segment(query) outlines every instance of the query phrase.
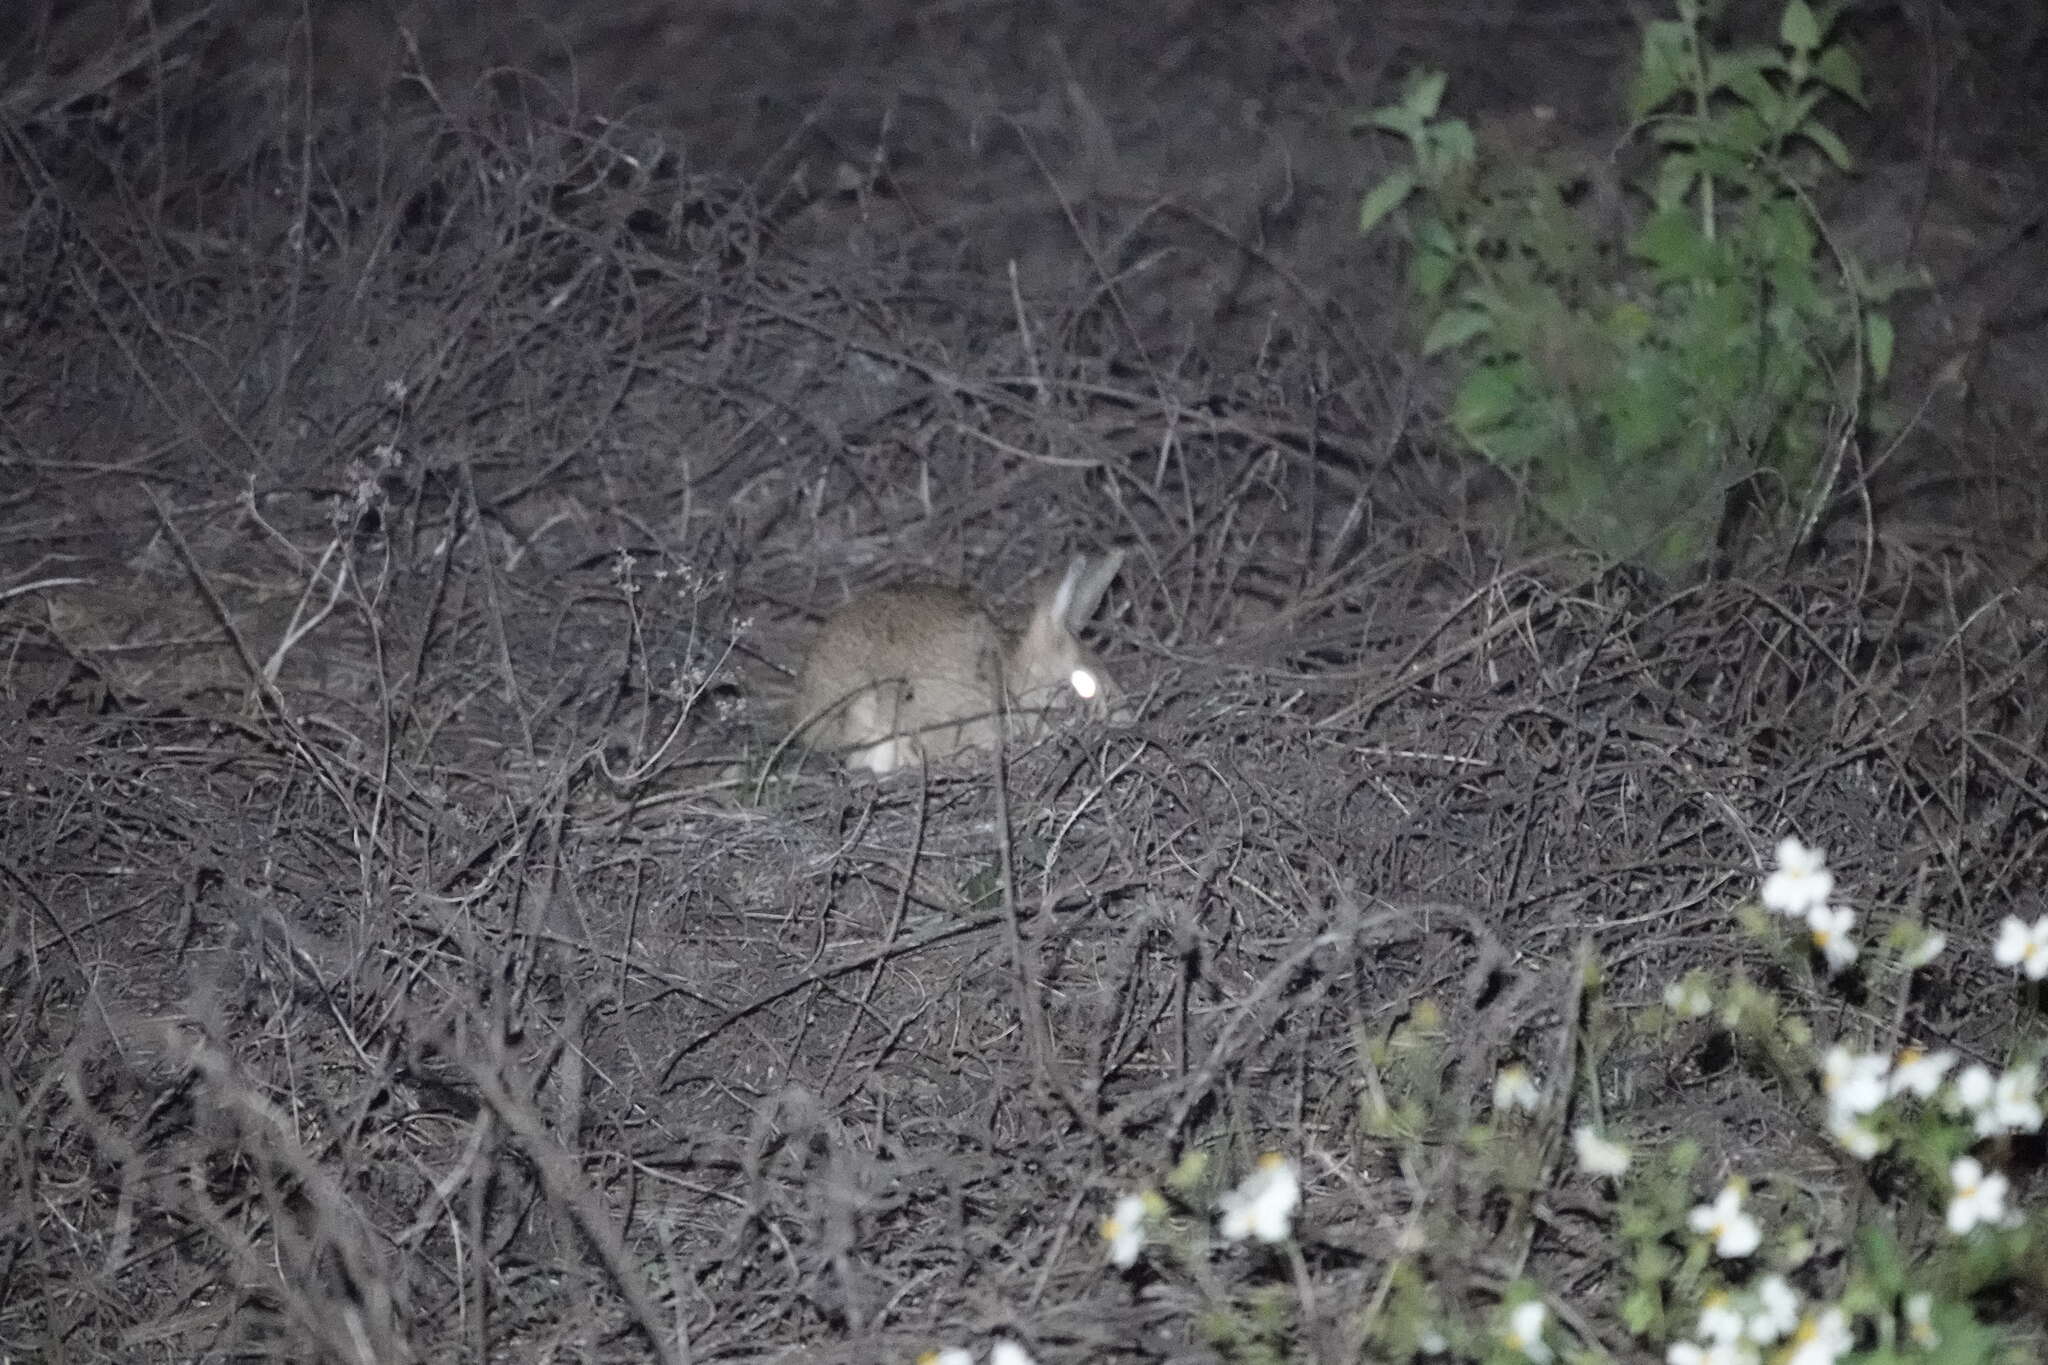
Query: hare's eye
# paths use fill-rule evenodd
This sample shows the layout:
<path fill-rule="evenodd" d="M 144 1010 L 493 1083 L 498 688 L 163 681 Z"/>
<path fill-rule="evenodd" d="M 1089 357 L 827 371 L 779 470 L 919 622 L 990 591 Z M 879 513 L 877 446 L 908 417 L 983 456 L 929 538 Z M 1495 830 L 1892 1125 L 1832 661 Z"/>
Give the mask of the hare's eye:
<path fill-rule="evenodd" d="M 1070 675 L 1070 684 L 1077 695 L 1084 700 L 1093 700 L 1100 690 L 1100 684 L 1093 672 L 1085 668 L 1075 668 Z"/>

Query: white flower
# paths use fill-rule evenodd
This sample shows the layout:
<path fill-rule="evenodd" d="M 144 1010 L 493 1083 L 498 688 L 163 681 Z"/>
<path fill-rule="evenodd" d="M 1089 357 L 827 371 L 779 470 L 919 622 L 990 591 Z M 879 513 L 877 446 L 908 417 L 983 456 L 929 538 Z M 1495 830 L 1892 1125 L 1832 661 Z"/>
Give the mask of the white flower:
<path fill-rule="evenodd" d="M 1553 1355 L 1551 1347 L 1543 1341 L 1542 1334 L 1547 1317 L 1547 1308 L 1541 1301 L 1530 1300 L 1517 1306 L 1511 1312 L 1508 1328 L 1502 1337 L 1507 1347 L 1539 1365 L 1547 1365 Z"/>
<path fill-rule="evenodd" d="M 1812 907 L 1806 913 L 1807 926 L 1814 946 L 1823 953 L 1831 972 L 1838 973 L 1854 963 L 1861 951 L 1848 934 L 1857 919 L 1856 911 L 1845 907 L 1830 907 L 1823 904 Z"/>
<path fill-rule="evenodd" d="M 991 1346 L 989 1357 L 989 1365 L 1037 1365 L 1034 1359 L 1020 1344 L 1008 1339 L 998 1339 Z"/>
<path fill-rule="evenodd" d="M 1956 1053 L 1946 1050 L 1930 1053 L 1918 1048 L 1908 1048 L 1899 1053 L 1887 1087 L 1892 1096 L 1909 1093 L 1922 1100 L 1930 1099 L 1957 1060 Z"/>
<path fill-rule="evenodd" d="M 1945 950 L 1947 943 L 1946 935 L 1938 932 L 1926 932 L 1915 946 L 1902 957 L 1901 964 L 1907 971 L 1913 971 L 1928 965 Z"/>
<path fill-rule="evenodd" d="M 1822 1069 L 1822 1087 L 1832 1115 L 1839 1119 L 1871 1113 L 1882 1105 L 1886 1097 L 1886 1081 L 1890 1063 L 1883 1055 L 1854 1053 L 1837 1043 L 1824 1054 Z"/>
<path fill-rule="evenodd" d="M 1260 1158 L 1255 1169 L 1233 1190 L 1218 1198 L 1219 1234 L 1226 1242 L 1236 1242 L 1249 1235 L 1269 1244 L 1284 1241 L 1290 1234 L 1292 1216 L 1300 1201 L 1299 1177 L 1293 1162 L 1278 1153 L 1267 1153 Z"/>
<path fill-rule="evenodd" d="M 1678 1341 L 1667 1347 L 1666 1365 L 1758 1365 L 1759 1356 L 1755 1349 L 1746 1343 L 1738 1341 L 1712 1342 L 1704 1346 L 1686 1341 Z"/>
<path fill-rule="evenodd" d="M 1493 1090 L 1493 1102 L 1496 1112 L 1503 1114 L 1519 1109 L 1532 1114 L 1539 1108 L 1541 1096 L 1527 1068 L 1518 1062 L 1504 1067 L 1497 1073 Z"/>
<path fill-rule="evenodd" d="M 918 1357 L 918 1365 L 975 1365 L 972 1353 L 966 1349 L 955 1347 L 945 1347 L 927 1351 Z"/>
<path fill-rule="evenodd" d="M 2009 1187 L 2008 1179 L 2000 1172 L 1986 1172 L 1975 1158 L 1960 1157 L 1951 1166 L 1951 1180 L 1954 1192 L 1947 1211 L 1947 1225 L 1952 1234 L 1963 1236 L 1980 1224 L 1998 1224 L 2005 1218 L 2005 1200 Z"/>
<path fill-rule="evenodd" d="M 1939 1337 L 1932 1324 L 1932 1295 L 1926 1291 L 1907 1295 L 1904 1305 L 1909 1339 L 1922 1349 L 1930 1350 L 1939 1344 Z"/>
<path fill-rule="evenodd" d="M 1973 1064 L 1959 1072 L 1945 1106 L 1952 1112 L 1966 1112 L 1972 1116 L 1976 1133 L 1980 1136 L 2039 1131 L 2045 1121 L 2039 1098 L 2039 1073 L 2037 1065 L 2019 1066 L 1995 1078 L 1983 1065 Z"/>
<path fill-rule="evenodd" d="M 1994 958 L 1999 964 L 2014 967 L 2023 972 L 2028 979 L 2039 980 L 2048 975 L 2048 915 L 2044 915 L 2029 926 L 2016 917 L 2009 916 L 2001 922 L 1999 935 L 1994 946 Z"/>
<path fill-rule="evenodd" d="M 1706 1344 L 1683 1341 L 1674 1343 L 1668 1348 L 1666 1358 L 1668 1365 L 1758 1365 L 1758 1352 L 1744 1337 L 1745 1320 L 1724 1291 L 1709 1293 L 1703 1303 L 1696 1330 Z"/>
<path fill-rule="evenodd" d="M 1799 1295 L 1781 1275 L 1772 1274 L 1758 1284 L 1756 1292 L 1757 1306 L 1746 1322 L 1746 1334 L 1750 1340 L 1760 1345 L 1772 1345 L 1796 1329 L 1799 1321 Z"/>
<path fill-rule="evenodd" d="M 1666 1007 L 1680 1018 L 1701 1018 L 1713 1009 L 1712 997 L 1705 983 L 1692 974 L 1685 979 L 1667 984 L 1662 997 Z"/>
<path fill-rule="evenodd" d="M 1954 1103 L 1951 1107 L 1974 1113 L 1983 1109 L 1990 1103 L 1996 1083 L 1988 1068 L 1980 1064 L 1973 1063 L 1957 1074 L 1952 1091 Z"/>
<path fill-rule="evenodd" d="M 1761 1229 L 1755 1220 L 1741 1210 L 1745 1192 L 1736 1182 L 1730 1181 L 1711 1204 L 1698 1206 L 1689 1213 L 1689 1224 L 1695 1231 L 1713 1237 L 1716 1255 L 1725 1258 L 1735 1259 L 1749 1256 L 1761 1244 Z"/>
<path fill-rule="evenodd" d="M 1779 842 L 1776 849 L 1777 868 L 1766 878 L 1761 893 L 1763 904 L 1768 908 L 1791 917 L 1797 917 L 1824 905 L 1832 894 L 1834 882 L 1832 874 L 1825 868 L 1825 854 L 1817 848 L 1809 848 L 1796 838 L 1788 837 Z"/>
<path fill-rule="evenodd" d="M 1853 1338 L 1846 1313 L 1840 1307 L 1830 1307 L 1816 1316 L 1809 1316 L 1800 1323 L 1792 1338 L 1793 1348 L 1784 1359 L 1784 1365 L 1832 1365 L 1853 1347 Z"/>
<path fill-rule="evenodd" d="M 1573 1139 L 1580 1167 L 1587 1174 L 1618 1177 L 1626 1171 L 1632 1158 L 1629 1148 L 1623 1144 L 1603 1138 L 1590 1127 L 1582 1125 L 1574 1131 Z"/>
<path fill-rule="evenodd" d="M 2031 1065 L 2008 1070 L 1996 1080 L 1988 1104 L 1977 1113 L 1976 1127 L 1980 1134 L 2005 1133 L 2029 1133 L 2039 1131 L 2044 1121 L 2043 1110 L 2038 1100 L 2039 1086 L 2038 1068 Z"/>
<path fill-rule="evenodd" d="M 1704 1298 L 1696 1329 L 1701 1336 L 1711 1343 L 1723 1343 L 1740 1340 L 1747 1329 L 1745 1319 L 1725 1292 L 1712 1292 Z"/>
<path fill-rule="evenodd" d="M 1110 1214 L 1102 1220 L 1099 1230 L 1102 1238 L 1108 1245 L 1108 1260 L 1120 1269 L 1127 1269 L 1134 1265 L 1147 1241 L 1147 1228 L 1157 1196 L 1148 1192 L 1124 1195 L 1117 1200 Z"/>
<path fill-rule="evenodd" d="M 1841 1147 L 1851 1155 L 1862 1160 L 1870 1160 L 1886 1145 L 1883 1137 L 1857 1116 L 1837 1115 L 1830 1120 L 1829 1131 Z"/>

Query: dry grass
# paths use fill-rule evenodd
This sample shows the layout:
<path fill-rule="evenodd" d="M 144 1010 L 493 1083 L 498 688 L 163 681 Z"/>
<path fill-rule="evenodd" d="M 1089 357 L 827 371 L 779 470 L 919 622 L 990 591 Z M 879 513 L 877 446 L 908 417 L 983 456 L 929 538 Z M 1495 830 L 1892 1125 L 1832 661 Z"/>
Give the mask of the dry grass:
<path fill-rule="evenodd" d="M 309 121 L 173 182 L 148 172 L 189 94 L 187 30 L 167 24 L 79 90 L 19 84 L 0 127 L 7 362 L 0 379 L 0 1353 L 22 1359 L 904 1359 L 940 1340 L 1002 1329 L 1047 1359 L 1192 1359 L 1203 1352 L 1184 1290 L 1104 1275 L 1093 1222 L 1118 1191 L 1206 1149 L 1227 1165 L 1284 1147 L 1302 1155 L 1313 1192 L 1301 1238 L 1317 1309 L 1299 1325 L 1302 1354 L 1333 1358 L 1404 1227 L 1447 1227 L 1426 1254 L 1454 1302 L 1474 1313 L 1523 1270 L 1555 1288 L 1623 1360 L 1648 1359 L 1601 1308 L 1617 1248 L 1599 1232 L 1603 1193 L 1560 1175 L 1546 1217 L 1533 1222 L 1447 1161 L 1401 1167 L 1361 1125 L 1362 1045 L 1429 1000 L 1453 1044 L 1445 1094 L 1479 1106 L 1494 1071 L 1513 1056 L 1608 1096 L 1607 1122 L 1830 1187 L 1855 1180 L 1809 1117 L 1812 1101 L 1709 1051 L 1683 1058 L 1617 1045 L 1608 1074 L 1572 1076 L 1589 952 L 1620 1003 L 1650 1001 L 1686 967 L 1750 953 L 1727 911 L 1788 829 L 1830 849 L 1865 910 L 1911 911 L 1967 941 L 2039 895 L 2048 800 L 2041 588 L 1993 581 L 1969 549 L 1860 543 L 1772 576 L 1658 595 L 1569 560 L 1510 549 L 1474 512 L 1495 495 L 1425 449 L 1402 402 L 1325 380 L 1389 362 L 1330 345 L 1229 381 L 1120 348 L 1132 336 L 1094 281 L 1053 300 L 906 247 L 851 257 L 797 250 L 750 186 L 700 170 L 628 124 L 551 109 L 475 113 L 424 90 L 368 127 Z M 856 584 L 917 570 L 970 577 L 1021 601 L 1025 580 L 1075 548 L 1134 548 L 1101 632 L 1127 689 L 1144 700 L 1131 724 L 1061 736 L 990 770 L 869 784 L 810 762 L 764 771 L 783 680 L 810 615 Z M 2030 1007 L 1964 955 L 1897 1024 L 1913 1037 L 1996 1056 Z M 1795 995 L 1811 988 L 1757 955 L 1758 975 Z M 1826 998 L 1842 1028 L 1875 1004 Z M 1246 1259 L 1218 1272 L 1233 1284 L 1260 1274 Z"/>

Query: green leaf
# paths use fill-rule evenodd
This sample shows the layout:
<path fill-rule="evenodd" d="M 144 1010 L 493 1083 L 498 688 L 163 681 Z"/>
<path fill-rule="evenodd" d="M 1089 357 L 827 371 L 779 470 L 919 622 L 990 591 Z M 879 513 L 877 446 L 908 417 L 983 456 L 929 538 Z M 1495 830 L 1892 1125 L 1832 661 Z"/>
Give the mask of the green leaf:
<path fill-rule="evenodd" d="M 1745 88 L 1752 89 L 1759 83 L 1767 85 L 1766 73 L 1782 70 L 1783 64 L 1776 55 L 1760 49 L 1746 49 L 1741 51 L 1709 53 L 1706 65 L 1707 79 L 1711 89 L 1727 90 L 1741 95 Z"/>
<path fill-rule="evenodd" d="M 1438 125 L 1438 136 L 1445 155 L 1453 159 L 1459 166 L 1468 165 L 1477 159 L 1477 139 L 1470 125 L 1463 119 L 1442 120 Z"/>
<path fill-rule="evenodd" d="M 1817 48 L 1821 39 L 1821 30 L 1813 11 L 1805 0 L 1790 0 L 1782 14 L 1779 34 L 1781 43 L 1797 52 L 1810 52 Z"/>
<path fill-rule="evenodd" d="M 1629 108 L 1633 119 L 1640 119 L 1662 106 L 1686 86 L 1686 73 L 1691 66 L 1692 32 L 1685 24 L 1674 21 L 1661 21 L 1646 25 L 1637 69 L 1631 86 Z"/>
<path fill-rule="evenodd" d="M 1808 270 L 1819 241 L 1813 224 L 1800 202 L 1788 197 L 1777 197 L 1757 209 L 1747 230 L 1747 239 L 1767 267 L 1786 263 L 1803 270 Z"/>
<path fill-rule="evenodd" d="M 1702 139 L 1702 129 L 1700 120 L 1684 115 L 1671 115 L 1654 120 L 1648 125 L 1649 135 L 1659 146 L 1693 148 L 1698 146 Z"/>
<path fill-rule="evenodd" d="M 1483 431 L 1459 430 L 1471 445 L 1494 465 L 1518 480 L 1542 476 L 1546 471 L 1546 463 L 1558 459 L 1557 433 L 1549 422 L 1508 422 Z"/>
<path fill-rule="evenodd" d="M 1425 129 L 1416 146 L 1417 162 L 1423 173 L 1433 182 L 1441 182 L 1471 166 L 1476 159 L 1476 140 L 1469 125 L 1463 120 L 1452 119 L 1439 122 Z"/>
<path fill-rule="evenodd" d="M 1376 128 L 1398 134 L 1411 142 L 1418 142 L 1423 132 L 1423 123 L 1400 106 L 1387 106 L 1354 118 L 1351 123 L 1354 130 L 1367 127 Z"/>
<path fill-rule="evenodd" d="M 1360 208 L 1358 230 L 1361 235 L 1368 235 L 1396 208 L 1406 200 L 1416 187 L 1416 177 L 1413 171 L 1402 168 L 1386 176 L 1365 195 Z"/>
<path fill-rule="evenodd" d="M 1697 158 L 1690 154 L 1674 153 L 1666 156 L 1658 168 L 1653 194 L 1654 207 L 1659 214 L 1683 211 L 1700 174 L 1700 166 Z"/>
<path fill-rule="evenodd" d="M 1425 70 L 1411 74 L 1401 100 L 1401 107 L 1421 122 L 1436 117 L 1447 83 L 1447 73 Z"/>
<path fill-rule="evenodd" d="M 1815 76 L 1822 82 L 1863 107 L 1868 107 L 1861 76 L 1860 65 L 1846 48 L 1837 45 L 1828 49 L 1821 54 L 1814 69 Z"/>
<path fill-rule="evenodd" d="M 1751 109 L 1767 125 L 1774 128 L 1785 126 L 1785 99 L 1758 68 L 1748 67 L 1733 71 L 1727 83 L 1729 89 Z"/>
<path fill-rule="evenodd" d="M 1873 312 L 1865 317 L 1865 342 L 1869 356 L 1873 382 L 1880 385 L 1886 380 L 1893 354 L 1895 337 L 1893 325 L 1885 314 Z"/>
<path fill-rule="evenodd" d="M 1790 130 L 1803 131 L 1808 122 L 1814 109 L 1830 93 L 1822 88 L 1808 85 L 1792 98 L 1786 108 L 1785 125 Z"/>
<path fill-rule="evenodd" d="M 1441 297 L 1458 273 L 1458 258 L 1453 254 L 1430 247 L 1426 247 L 1417 253 L 1411 266 L 1411 286 L 1422 299 L 1431 300 Z"/>
<path fill-rule="evenodd" d="M 1637 1246 L 1630 1260 L 1631 1273 L 1641 1282 L 1655 1284 L 1669 1279 L 1678 1262 L 1678 1257 L 1671 1249 L 1655 1241 L 1646 1240 Z M 1659 1236 L 1666 1230 L 1658 1217 L 1651 1213 L 1637 1219 L 1641 1231 L 1649 1237 Z"/>
<path fill-rule="evenodd" d="M 1469 439 L 1495 426 L 1520 409 L 1523 396 L 1523 386 L 1517 383 L 1508 366 L 1486 365 L 1475 369 L 1458 389 L 1451 413 L 1454 426 Z"/>
<path fill-rule="evenodd" d="M 1977 1321 L 1967 1305 L 1952 1303 L 1938 1303 L 1933 1310 L 1931 1326 L 1937 1343 L 1922 1359 L 1934 1365 L 1982 1365 L 1997 1358 L 2001 1336 Z"/>
<path fill-rule="evenodd" d="M 1422 344 L 1424 356 L 1434 356 L 1461 346 L 1475 337 L 1492 331 L 1493 319 L 1485 310 L 1470 308 L 1449 309 L 1439 316 L 1431 327 Z"/>
<path fill-rule="evenodd" d="M 1804 137 L 1816 145 L 1837 169 L 1846 172 L 1853 169 L 1854 159 L 1852 154 L 1831 129 L 1816 121 L 1800 130 Z"/>
<path fill-rule="evenodd" d="M 1639 1286 L 1627 1295 L 1623 1302 L 1621 1309 L 1623 1320 L 1631 1333 L 1639 1337 L 1647 1335 L 1652 1327 L 1661 1322 L 1662 1308 L 1658 1293 L 1653 1286 Z"/>
<path fill-rule="evenodd" d="M 1667 279 L 1698 280 L 1710 277 L 1713 253 L 1711 245 L 1702 238 L 1691 214 L 1681 207 L 1657 214 L 1638 232 L 1630 244 L 1631 253 L 1652 264 Z"/>
<path fill-rule="evenodd" d="M 1717 149 L 1732 159 L 1726 171 L 1716 168 L 1715 174 L 1731 176 L 1739 172 L 1749 159 L 1768 145 L 1782 125 L 1774 120 L 1783 114 L 1783 101 L 1776 91 L 1766 86 L 1769 93 L 1763 97 L 1763 107 L 1736 107 L 1717 123 Z"/>
<path fill-rule="evenodd" d="M 1905 1288 L 1905 1271 L 1903 1258 L 1898 1243 L 1888 1228 L 1877 1222 L 1865 1223 L 1860 1232 L 1859 1239 L 1865 1270 L 1880 1295 L 1886 1299 L 1896 1298 Z"/>

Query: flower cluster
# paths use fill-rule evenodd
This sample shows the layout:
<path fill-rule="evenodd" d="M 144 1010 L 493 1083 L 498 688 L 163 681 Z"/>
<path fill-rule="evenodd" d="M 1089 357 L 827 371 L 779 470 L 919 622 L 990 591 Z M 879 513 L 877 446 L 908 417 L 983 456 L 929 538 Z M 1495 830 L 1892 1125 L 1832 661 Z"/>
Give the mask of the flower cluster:
<path fill-rule="evenodd" d="M 1878 1053 L 1857 1054 L 1837 1043 L 1824 1054 L 1821 1071 L 1822 1090 L 1828 1106 L 1828 1129 L 1843 1148 L 1863 1160 L 1875 1156 L 1885 1143 L 1868 1121 L 1893 1093 L 1890 1084 L 1891 1060 Z"/>
<path fill-rule="evenodd" d="M 1964 1067 L 1943 1087 L 1958 1059 L 1954 1052 L 1907 1048 L 1893 1060 L 1876 1053 L 1856 1053 L 1838 1044 L 1827 1051 L 1821 1064 L 1821 1085 L 1828 1107 L 1828 1129 L 1844 1149 L 1861 1159 L 1871 1159 L 1886 1143 L 1871 1121 L 1888 1102 L 1907 1096 L 1923 1102 L 1937 1097 L 1948 1112 L 1969 1118 L 1978 1137 L 2039 1132 L 2044 1123 L 2039 1067 L 2031 1064 L 2016 1066 L 1996 1076 L 1980 1063 Z"/>
<path fill-rule="evenodd" d="M 1681 1340 L 1670 1345 L 1665 1356 L 1670 1365 L 1758 1365 L 1762 1350 L 1808 1329 L 1812 1339 L 1842 1342 L 1835 1355 L 1847 1348 L 1847 1316 L 1840 1308 L 1829 1308 L 1802 1320 L 1799 1294 L 1781 1275 L 1770 1275 L 1739 1296 L 1722 1291 L 1710 1294 L 1704 1302 L 1693 1334 L 1699 1340 Z"/>
<path fill-rule="evenodd" d="M 1301 1186 L 1296 1163 L 1279 1153 L 1264 1154 L 1244 1180 L 1217 1198 L 1218 1235 L 1223 1241 L 1235 1243 L 1249 1237 L 1267 1243 L 1285 1242 L 1291 1235 L 1292 1218 L 1301 1201 Z M 1110 1263 L 1121 1270 L 1133 1267 L 1151 1238 L 1153 1227 L 1165 1218 L 1168 1206 L 1158 1192 L 1149 1189 L 1121 1196 L 1098 1227 Z"/>
<path fill-rule="evenodd" d="M 1909 1047 L 1893 1061 L 1875 1052 L 1852 1052 L 1836 1044 L 1821 1061 L 1821 1091 L 1826 1094 L 1829 1131 L 1853 1156 L 1872 1157 L 1885 1143 L 1870 1125 L 1870 1116 L 1891 1099 L 1905 1095 L 1924 1101 L 1941 1094 L 1944 1110 L 1969 1116 L 1979 1137 L 2029 1133 L 2042 1131 L 2039 1066 L 2016 1066 L 1994 1077 L 1987 1066 L 1964 1066 L 1945 1090 L 1942 1083 L 1957 1061 L 1954 1052 L 1925 1052 Z M 1989 1171 L 1973 1156 L 1961 1156 L 1949 1169 L 1948 1230 L 1959 1237 L 1980 1226 L 2009 1226 L 2018 1220 L 2004 1205 L 2012 1184 L 2000 1173 Z M 1696 1229 L 1706 1209 L 1693 1210 Z"/>
<path fill-rule="evenodd" d="M 1820 950 L 1831 972 L 1843 971 L 1857 960 L 1860 950 L 1850 935 L 1857 918 L 1855 910 L 1829 904 L 1834 888 L 1834 875 L 1826 868 L 1824 851 L 1806 846 L 1794 836 L 1780 841 L 1776 849 L 1776 867 L 1765 880 L 1760 896 L 1765 907 L 1791 918 L 1803 919 L 1816 949 Z"/>
<path fill-rule="evenodd" d="M 1833 1365 L 1854 1351 L 1858 1317 L 1897 1312 L 1899 1338 L 1924 1352 L 1938 1345 L 1935 1295 L 1903 1292 L 1882 1309 L 1862 1300 L 1806 1302 L 1783 1274 L 1765 1273 L 1765 1228 L 1749 1209 L 1750 1186 L 1738 1175 L 1687 1214 L 1696 1256 L 1748 1263 L 1737 1274 L 1746 1284 L 1709 1293 L 1687 1338 L 1668 1344 L 1667 1365 Z M 1817 1059 L 1829 1133 L 1857 1158 L 1872 1159 L 1899 1135 L 1921 1154 L 1923 1135 L 1900 1118 L 1903 1106 L 1929 1106 L 1918 1117 L 1940 1126 L 1935 1110 L 1967 1123 L 1980 1139 L 2041 1132 L 2045 1127 L 2041 1060 L 2037 1056 L 1999 1072 L 1980 1064 L 1962 1065 L 1955 1051 L 1909 1047 L 1891 1055 L 1836 1043 Z M 1802 922 L 1831 973 L 1840 973 L 1859 960 L 1854 911 L 1832 904 L 1836 882 L 1822 851 L 1787 837 L 1758 896 L 1767 909 Z M 1217 1237 L 1223 1241 L 1286 1242 L 1302 1197 L 1299 1170 L 1287 1156 L 1268 1152 L 1238 1185 L 1215 1199 Z M 1969 1155 L 1948 1162 L 1945 1225 L 1954 1237 L 2019 1225 L 2009 1177 Z M 1492 1328 L 1498 1347 L 1535 1365 L 1553 1365 L 1561 1348 L 1546 1337 L 1552 1311 L 1538 1292 L 1511 1285 Z M 1135 1265 L 1167 1208 L 1150 1190 L 1121 1197 L 1099 1227 L 1110 1263 L 1122 1269 Z M 1496 1121 L 1569 1107 L 1568 1099 L 1549 1095 L 1524 1063 L 1513 1061 L 1495 1074 L 1491 1097 Z M 2030 924 L 2007 917 L 1994 946 L 1994 957 L 2031 980 L 2048 980 L 2048 914 Z M 1616 1179 L 1630 1170 L 1631 1151 L 1589 1122 L 1571 1132 L 1580 1171 Z M 1906 973 L 1925 967 L 1947 948 L 1945 937 L 1909 920 L 1892 929 L 1884 949 Z M 1701 968 L 1665 989 L 1664 1005 L 1676 1018 L 1703 1018 L 1716 1008 L 1712 974 Z M 1737 1028 L 1757 990 L 1726 994 L 1723 1026 Z M 1788 1266 L 1802 1264 L 1811 1249 L 1796 1231 L 1781 1238 Z M 1428 1355 L 1450 1350 L 1444 1334 L 1430 1327 L 1415 1339 Z M 1966 1320 L 1960 1304 L 1942 1306 L 1943 1324 Z M 998 1343 L 1019 1353 L 989 1365 L 1031 1365 L 1019 1347 Z M 926 1365 L 973 1365 L 962 1353 Z M 1884 1342 L 1892 1341 L 1893 1324 L 1879 1323 Z"/>
<path fill-rule="evenodd" d="M 2044 1123 L 2044 1112 L 2040 1099 L 2041 1085 L 2038 1065 L 2030 1064 L 2013 1067 L 1994 1077 L 1988 1068 L 1975 1063 L 1959 1072 L 1945 1102 L 1951 1112 L 1970 1117 L 1978 1137 L 2040 1132 Z"/>

